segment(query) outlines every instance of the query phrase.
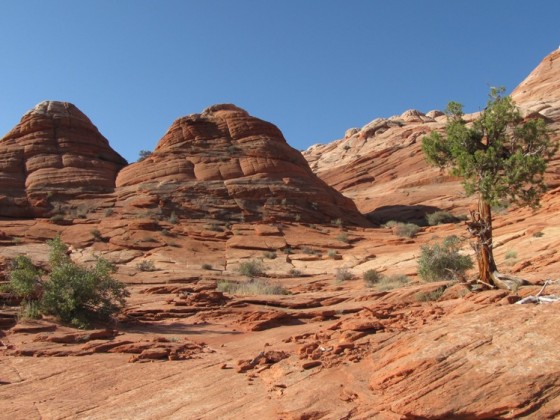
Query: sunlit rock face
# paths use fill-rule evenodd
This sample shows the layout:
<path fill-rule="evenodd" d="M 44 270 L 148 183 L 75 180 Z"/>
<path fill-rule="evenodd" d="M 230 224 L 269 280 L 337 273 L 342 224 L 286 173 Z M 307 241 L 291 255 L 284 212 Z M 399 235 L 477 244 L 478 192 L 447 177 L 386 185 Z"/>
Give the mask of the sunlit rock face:
<path fill-rule="evenodd" d="M 329 222 L 333 219 L 341 219 L 351 224 L 363 224 L 367 222 L 357 211 L 352 201 L 346 198 L 315 176 L 300 153 L 288 145 L 281 132 L 275 125 L 251 116 L 245 111 L 233 105 L 224 104 L 210 107 L 202 112 L 177 119 L 159 142 L 153 153 L 148 158 L 124 168 L 117 177 L 118 203 L 126 209 L 136 207 L 155 205 L 184 217 L 193 218 L 209 217 L 224 221 L 255 220 L 273 221 L 280 220 L 314 222 Z"/>
<path fill-rule="evenodd" d="M 110 147 L 108 142 L 88 118 L 74 105 L 66 102 L 46 101 L 39 104 L 25 114 L 17 125 L 0 140 L 0 216 L 17 217 L 42 216 L 53 209 L 48 200 L 55 195 L 71 196 L 80 194 L 105 193 L 114 191 L 116 174 L 128 163 Z"/>

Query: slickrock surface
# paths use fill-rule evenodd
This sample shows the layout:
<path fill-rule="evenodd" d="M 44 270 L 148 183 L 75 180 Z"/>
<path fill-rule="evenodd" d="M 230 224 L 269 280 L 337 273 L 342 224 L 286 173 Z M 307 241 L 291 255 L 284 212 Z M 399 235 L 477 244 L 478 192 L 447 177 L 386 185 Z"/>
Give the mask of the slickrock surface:
<path fill-rule="evenodd" d="M 23 116 L 20 122 L 0 140 L 0 216 L 18 217 L 43 216 L 53 211 L 52 199 L 57 194 L 72 196 L 79 194 L 108 193 L 114 190 L 116 176 L 119 170 L 126 165 L 126 161 L 110 147 L 108 142 L 91 122 L 76 106 L 66 102 L 46 101 L 37 105 Z"/>
<path fill-rule="evenodd" d="M 315 223 L 324 223 L 339 218 L 349 223 L 363 225 L 367 222 L 357 211 L 353 202 L 332 189 L 314 175 L 299 152 L 288 145 L 279 129 L 272 124 L 250 116 L 247 112 L 233 105 L 215 105 L 198 114 L 193 114 L 176 120 L 160 141 L 151 156 L 122 170 L 117 179 L 119 203 L 129 210 L 139 206 L 138 202 L 143 199 L 155 207 L 160 206 L 180 217 L 199 218 L 210 216 L 219 221 L 292 220 Z"/>

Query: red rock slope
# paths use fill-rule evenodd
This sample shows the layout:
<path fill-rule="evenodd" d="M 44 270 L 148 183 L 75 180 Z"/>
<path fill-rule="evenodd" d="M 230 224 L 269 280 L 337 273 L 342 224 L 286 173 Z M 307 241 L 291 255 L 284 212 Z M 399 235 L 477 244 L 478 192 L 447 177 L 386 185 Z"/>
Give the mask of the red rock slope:
<path fill-rule="evenodd" d="M 119 204 L 132 213 L 137 206 L 161 208 L 168 212 L 173 211 L 177 216 L 193 219 L 210 217 L 220 221 L 291 220 L 319 223 L 339 218 L 353 224 L 363 225 L 366 221 L 357 211 L 353 203 L 315 176 L 300 153 L 288 145 L 279 129 L 274 125 L 251 116 L 245 111 L 233 105 L 215 105 L 200 114 L 193 114 L 176 120 L 161 140 L 150 157 L 127 167 L 120 172 L 117 181 Z"/>
<path fill-rule="evenodd" d="M 348 129 L 344 138 L 324 145 L 314 145 L 303 153 L 315 173 L 326 182 L 352 199 L 363 213 L 370 213 L 372 220 L 382 222 L 388 219 L 423 219 L 425 212 L 432 212 L 437 208 L 463 213 L 472 200 L 465 198 L 462 188 L 457 180 L 449 177 L 426 164 L 421 151 L 421 138 L 432 130 L 442 130 L 445 124 L 445 117 L 439 111 L 432 111 L 425 114 L 415 110 L 409 110 L 399 116 L 376 119 L 360 129 Z M 512 97 L 525 114 L 546 119 L 555 132 L 560 126 L 560 51 L 555 51 L 544 59 L 540 65 L 512 92 Z M 551 164 L 548 171 L 548 179 L 552 189 L 560 185 L 560 161 L 557 157 Z M 466 115 L 467 120 L 477 115 Z"/>
<path fill-rule="evenodd" d="M 108 142 L 91 122 L 76 106 L 66 102 L 46 101 L 37 105 L 23 116 L 19 124 L 0 140 L 0 216 L 18 217 L 41 216 L 52 210 L 49 199 L 54 194 L 73 195 L 87 193 L 106 193 L 114 190 L 116 176 L 119 170 L 126 165 L 126 161 L 110 147 Z"/>

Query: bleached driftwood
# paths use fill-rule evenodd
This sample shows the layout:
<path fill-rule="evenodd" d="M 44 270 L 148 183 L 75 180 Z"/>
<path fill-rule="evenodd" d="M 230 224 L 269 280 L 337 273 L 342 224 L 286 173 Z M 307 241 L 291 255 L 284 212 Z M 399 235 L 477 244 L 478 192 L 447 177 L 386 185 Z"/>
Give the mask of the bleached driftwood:
<path fill-rule="evenodd" d="M 546 280 L 543 286 L 539 292 L 534 296 L 528 296 L 515 303 L 518 304 L 527 304 L 531 303 L 542 304 L 560 302 L 560 296 L 552 295 L 546 296 L 542 296 L 546 287 L 550 284 L 557 283 L 550 280 Z"/>

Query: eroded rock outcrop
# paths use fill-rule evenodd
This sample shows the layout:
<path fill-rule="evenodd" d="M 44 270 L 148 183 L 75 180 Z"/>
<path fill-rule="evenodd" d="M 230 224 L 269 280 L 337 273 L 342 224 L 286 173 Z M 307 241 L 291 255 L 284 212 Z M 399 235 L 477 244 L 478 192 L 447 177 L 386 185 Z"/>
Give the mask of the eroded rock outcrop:
<path fill-rule="evenodd" d="M 164 212 L 174 212 L 177 216 L 193 219 L 210 217 L 218 221 L 289 220 L 312 222 L 327 222 L 339 218 L 353 224 L 364 224 L 365 220 L 357 211 L 352 201 L 344 197 L 314 175 L 301 154 L 287 144 L 280 130 L 272 124 L 251 116 L 245 111 L 233 105 L 215 105 L 198 114 L 189 115 L 175 121 L 149 157 L 122 170 L 117 177 L 119 204 L 132 213 L 135 208 L 160 209 Z"/>
<path fill-rule="evenodd" d="M 24 115 L 19 123 L 0 140 L 0 216 L 17 217 L 43 216 L 49 213 L 53 206 L 50 199 L 54 195 L 74 196 L 79 194 L 106 193 L 114 190 L 116 176 L 119 170 L 126 165 L 126 161 L 111 148 L 107 140 L 77 107 L 67 102 L 46 101 L 40 103 Z"/>

